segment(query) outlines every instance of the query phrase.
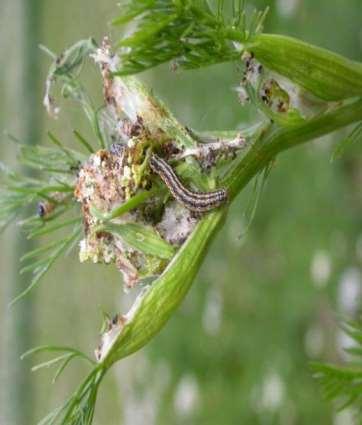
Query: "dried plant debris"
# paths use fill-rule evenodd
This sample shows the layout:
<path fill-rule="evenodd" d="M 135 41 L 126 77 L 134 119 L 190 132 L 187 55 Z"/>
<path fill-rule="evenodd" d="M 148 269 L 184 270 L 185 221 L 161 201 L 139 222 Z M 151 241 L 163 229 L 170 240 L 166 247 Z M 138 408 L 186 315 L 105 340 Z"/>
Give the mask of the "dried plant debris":
<path fill-rule="evenodd" d="M 85 237 L 80 244 L 80 261 L 90 260 L 96 263 L 115 263 L 117 267 L 123 274 L 126 287 L 133 287 L 141 278 L 160 273 L 167 263 L 160 236 L 154 231 L 150 237 L 149 220 L 149 214 L 144 214 L 144 205 L 111 220 L 103 220 L 98 217 L 105 217 L 117 207 L 124 204 L 135 195 L 139 187 L 143 185 L 140 168 L 134 161 L 137 151 L 126 146 L 113 146 L 110 150 L 101 150 L 90 156 L 89 160 L 81 167 L 75 190 L 75 198 L 81 203 Z M 147 243 L 156 246 L 153 250 Z M 171 254 L 173 249 L 167 246 Z"/>
<path fill-rule="evenodd" d="M 103 92 L 108 114 L 117 122 L 120 122 L 120 130 L 123 135 L 135 134 L 140 135 L 140 132 L 145 131 L 158 142 L 162 141 L 162 137 L 164 132 L 161 128 L 161 124 L 167 115 L 163 108 L 161 103 L 157 101 L 137 81 L 131 77 L 120 78 L 113 75 L 118 70 L 120 58 L 111 51 L 111 46 L 108 37 L 104 37 L 101 47 L 97 49 L 95 53 L 91 55 L 95 62 L 100 67 L 103 80 Z M 125 116 L 128 118 L 128 122 L 122 121 Z"/>
<path fill-rule="evenodd" d="M 162 184 L 150 165 L 155 151 L 167 160 L 183 162 L 186 157 L 192 156 L 200 170 L 210 170 L 221 159 L 228 159 L 235 156 L 235 151 L 245 146 L 245 138 L 239 135 L 229 140 L 213 140 L 208 143 L 197 143 L 194 139 L 191 147 L 184 147 L 179 141 L 169 136 L 161 127 L 162 119 L 168 116 L 162 106 L 148 93 L 137 85 L 128 85 L 128 80 L 113 76 L 113 71 L 117 69 L 119 58 L 111 52 L 109 41 L 106 37 L 101 46 L 91 55 L 100 66 L 103 79 L 103 89 L 105 102 L 104 117 L 108 117 L 108 122 L 111 145 L 108 149 L 102 149 L 94 153 L 80 166 L 74 193 L 76 200 L 81 203 L 84 228 L 84 238 L 80 244 L 80 261 L 90 260 L 96 263 L 115 264 L 123 275 L 126 288 L 131 288 L 142 279 L 160 274 L 171 260 L 177 249 L 187 238 L 200 218 L 183 206 L 172 200 L 167 194 L 168 187 Z M 194 192 L 184 189 L 189 193 L 205 197 L 209 193 L 218 192 Z"/>
<path fill-rule="evenodd" d="M 126 148 L 122 148 L 119 152 L 113 153 L 106 150 L 101 150 L 90 156 L 89 160 L 80 169 L 75 190 L 75 196 L 78 201 L 82 203 L 83 218 L 86 234 L 92 225 L 97 224 L 97 220 L 90 214 L 90 208 L 94 207 L 103 212 L 109 212 L 112 208 L 126 199 L 126 192 L 131 190 L 132 181 L 131 168 L 127 165 Z"/>
<path fill-rule="evenodd" d="M 245 67 L 243 82 L 244 83 L 248 82 L 254 86 L 258 83 L 260 77 L 263 71 L 263 67 L 255 58 L 253 53 L 251 52 L 245 51 L 242 56 L 241 58 L 244 63 Z"/>
<path fill-rule="evenodd" d="M 137 165 L 136 158 L 139 152 L 136 143 L 130 148 L 126 145 L 113 145 L 110 150 L 101 150 L 91 155 L 87 162 L 80 168 L 74 194 L 77 201 L 81 203 L 85 237 L 80 243 L 80 262 L 89 260 L 95 263 L 115 264 L 123 275 L 126 288 L 131 288 L 143 278 L 160 274 L 174 254 L 176 247 L 180 246 L 191 232 L 197 221 L 186 208 L 164 197 L 165 205 L 157 195 L 157 190 L 153 190 L 156 196 L 149 198 L 131 210 L 118 215 L 114 213 L 136 197 L 140 193 L 151 194 L 150 190 L 142 189 L 152 184 L 149 171 L 145 171 L 143 162 Z"/>
<path fill-rule="evenodd" d="M 206 143 L 200 143 L 196 146 L 192 148 L 186 148 L 181 151 L 179 151 L 170 157 L 175 160 L 180 160 L 190 156 L 192 156 L 197 159 L 200 165 L 203 170 L 209 170 L 216 165 L 217 161 L 222 160 L 226 160 L 235 158 L 237 151 L 246 148 L 246 138 L 239 133 L 235 138 L 229 139 L 222 139 L 218 138 L 214 140 L 211 140 Z"/>

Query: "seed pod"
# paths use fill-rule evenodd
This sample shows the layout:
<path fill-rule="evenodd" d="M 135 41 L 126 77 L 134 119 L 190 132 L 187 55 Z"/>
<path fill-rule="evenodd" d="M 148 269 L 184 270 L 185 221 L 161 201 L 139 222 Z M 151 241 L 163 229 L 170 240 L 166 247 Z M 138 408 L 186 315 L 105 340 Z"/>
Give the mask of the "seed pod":
<path fill-rule="evenodd" d="M 318 97 L 326 101 L 337 101 L 353 97 L 362 96 L 362 64 L 348 59 L 342 56 L 324 49 L 298 40 L 293 38 L 279 35 L 269 34 L 260 34 L 256 36 L 250 49 L 258 60 L 265 66 L 274 71 L 288 78 Z"/>

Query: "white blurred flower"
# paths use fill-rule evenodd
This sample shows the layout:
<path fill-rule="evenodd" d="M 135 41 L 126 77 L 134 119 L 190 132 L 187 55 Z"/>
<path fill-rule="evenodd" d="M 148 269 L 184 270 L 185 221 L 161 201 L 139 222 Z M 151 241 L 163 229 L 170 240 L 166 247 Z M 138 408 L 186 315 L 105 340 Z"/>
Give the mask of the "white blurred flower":
<path fill-rule="evenodd" d="M 351 409 L 344 409 L 343 411 L 339 412 L 334 415 L 333 424 L 334 425 L 357 425 L 356 418 L 356 412 L 355 412 Z"/>
<path fill-rule="evenodd" d="M 194 409 L 197 403 L 199 396 L 199 391 L 198 384 L 195 377 L 191 375 L 184 375 L 181 379 L 176 389 L 174 400 L 174 406 L 177 413 L 184 416 L 189 415 Z"/>
<path fill-rule="evenodd" d="M 316 251 L 312 260 L 310 271 L 312 278 L 316 287 L 321 289 L 321 288 L 325 287 L 327 283 L 331 273 L 331 262 L 330 257 L 327 252 L 322 250 Z"/>
<path fill-rule="evenodd" d="M 339 355 L 344 361 L 347 361 L 350 357 L 346 351 L 344 351 L 348 348 L 356 347 L 356 343 L 354 339 L 343 331 L 342 329 L 337 330 L 336 339 L 337 348 Z"/>
<path fill-rule="evenodd" d="M 222 318 L 222 314 L 223 302 L 222 297 L 219 290 L 213 288 L 209 290 L 207 297 L 204 311 L 202 319 L 203 326 L 205 331 L 210 335 L 216 335 L 219 331 L 221 326 Z"/>
<path fill-rule="evenodd" d="M 299 5 L 299 0 L 277 0 L 276 4 L 279 15 L 280 15 L 285 18 L 289 18 L 293 17 L 296 13 Z"/>
<path fill-rule="evenodd" d="M 318 358 L 321 354 L 323 349 L 324 343 L 323 329 L 318 325 L 311 325 L 307 331 L 304 338 L 304 344 L 306 353 L 308 357 L 313 358 Z"/>
<path fill-rule="evenodd" d="M 362 290 L 361 272 L 356 267 L 350 267 L 344 271 L 342 275 L 339 283 L 337 300 L 338 298 L 339 309 L 341 313 L 350 316 L 354 314 L 358 309 L 360 305 Z"/>
<path fill-rule="evenodd" d="M 275 410 L 279 408 L 282 403 L 284 399 L 285 393 L 285 386 L 279 374 L 274 371 L 267 374 L 262 385 L 261 396 L 261 407 L 267 410 Z"/>

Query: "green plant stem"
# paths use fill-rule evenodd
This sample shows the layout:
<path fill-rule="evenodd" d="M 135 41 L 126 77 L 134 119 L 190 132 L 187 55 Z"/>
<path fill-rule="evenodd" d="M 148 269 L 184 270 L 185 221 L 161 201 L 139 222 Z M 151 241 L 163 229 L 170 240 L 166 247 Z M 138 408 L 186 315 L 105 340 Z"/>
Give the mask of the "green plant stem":
<path fill-rule="evenodd" d="M 179 305 L 189 289 L 205 255 L 212 237 L 218 230 L 227 210 L 224 208 L 205 215 L 166 269 L 159 278 L 155 281 L 142 300 L 140 305 L 131 321 L 124 328 L 117 342 L 117 348 L 104 360 L 106 365 L 128 355 L 144 346 L 161 328 L 168 319 L 175 308 Z M 277 154 L 282 151 L 361 120 L 362 112 L 362 99 L 339 108 L 322 116 L 313 119 L 304 124 L 289 129 L 271 128 L 261 136 L 228 174 L 224 180 L 224 184 L 228 189 L 231 203 L 235 197 L 259 171 L 263 170 Z"/>
<path fill-rule="evenodd" d="M 362 119 L 362 99 L 310 120 L 305 123 L 295 127 L 284 129 L 271 129 L 251 147 L 248 153 L 244 156 L 224 178 L 223 185 L 228 188 L 230 200 L 233 200 L 236 196 L 258 172 L 262 170 L 276 155 L 282 151 L 322 136 L 359 121 Z"/>
<path fill-rule="evenodd" d="M 105 367 L 107 368 L 121 357 L 125 357 L 138 350 L 144 345 L 159 331 L 169 318 L 172 313 L 181 302 L 188 291 L 192 283 L 207 252 L 207 248 L 220 227 L 226 215 L 226 208 L 220 208 L 206 215 L 198 224 L 192 233 L 163 273 L 153 284 L 144 297 L 132 320 L 124 328 L 117 344 L 118 350 L 114 350 L 104 363 Z"/>
<path fill-rule="evenodd" d="M 264 33 L 256 36 L 249 47 L 259 61 L 269 69 L 274 71 L 290 79 L 318 97 L 327 101 L 335 101 L 362 96 L 362 64 L 348 59 L 331 51 L 310 44 L 294 38 L 276 34 L 268 34 Z"/>

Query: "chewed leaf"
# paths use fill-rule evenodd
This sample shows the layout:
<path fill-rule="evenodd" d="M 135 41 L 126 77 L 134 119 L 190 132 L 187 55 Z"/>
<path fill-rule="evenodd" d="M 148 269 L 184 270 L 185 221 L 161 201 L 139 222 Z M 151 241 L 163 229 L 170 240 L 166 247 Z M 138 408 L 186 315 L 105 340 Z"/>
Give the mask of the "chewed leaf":
<path fill-rule="evenodd" d="M 339 143 L 334 150 L 331 157 L 331 161 L 333 161 L 342 157 L 346 150 L 353 144 L 358 142 L 362 140 L 362 122 L 358 124 L 357 125 L 348 136 Z"/>
<path fill-rule="evenodd" d="M 167 242 L 160 237 L 153 228 L 134 223 L 129 223 L 125 224 L 109 224 L 105 226 L 105 230 L 119 237 L 130 246 L 138 250 L 150 255 L 165 259 L 171 259 L 175 253 L 175 249 Z"/>

